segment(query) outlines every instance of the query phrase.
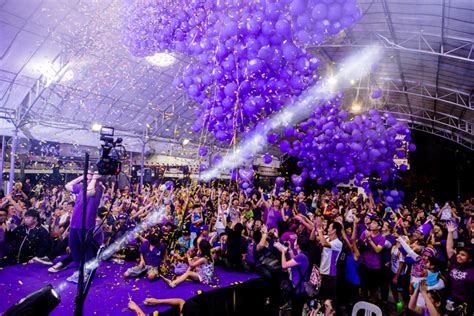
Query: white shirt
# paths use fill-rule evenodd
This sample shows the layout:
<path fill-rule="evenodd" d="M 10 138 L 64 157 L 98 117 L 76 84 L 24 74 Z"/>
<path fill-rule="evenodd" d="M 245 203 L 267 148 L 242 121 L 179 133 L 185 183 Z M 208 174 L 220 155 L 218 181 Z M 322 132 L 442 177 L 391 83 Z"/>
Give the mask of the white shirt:
<path fill-rule="evenodd" d="M 218 209 L 218 215 L 216 220 L 215 227 L 217 229 L 225 229 L 225 227 L 223 223 L 221 215 L 223 211 L 224 217 L 227 217 L 229 214 L 229 209 L 227 208 L 226 210 L 222 210 L 220 206 Z"/>
<path fill-rule="evenodd" d="M 326 240 L 330 243 L 331 247 L 324 247 L 322 251 L 321 261 L 320 266 L 320 274 L 332 276 L 336 276 L 337 270 L 336 272 L 337 262 L 338 258 L 343 246 L 342 241 L 337 238 L 329 242 L 329 236 L 325 236 Z"/>
<path fill-rule="evenodd" d="M 397 273 L 400 263 L 405 262 L 404 259 L 404 257 L 400 250 L 399 251 L 398 247 L 392 247 L 391 254 L 391 270 L 393 273 Z M 407 268 L 406 265 L 400 275 L 404 275 L 406 272 Z"/>

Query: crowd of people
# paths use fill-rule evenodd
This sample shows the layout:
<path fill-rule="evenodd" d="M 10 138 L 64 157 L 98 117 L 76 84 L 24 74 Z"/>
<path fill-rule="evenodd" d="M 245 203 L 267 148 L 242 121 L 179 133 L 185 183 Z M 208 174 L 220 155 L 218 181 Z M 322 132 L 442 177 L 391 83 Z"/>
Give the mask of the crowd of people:
<path fill-rule="evenodd" d="M 327 190 L 311 190 L 297 193 L 276 188 L 256 189 L 249 194 L 234 185 L 193 185 L 177 188 L 160 185 L 146 185 L 140 194 L 135 186 L 118 189 L 115 183 L 92 172 L 88 175 L 86 225 L 86 259 L 92 259 L 101 245 L 119 244 L 118 250 L 105 260 L 131 261 L 136 264 L 125 272 L 124 278 L 145 277 L 150 280 L 161 278 L 172 288 L 187 280 L 212 285 L 217 281 L 214 266 L 220 265 L 229 270 L 257 272 L 267 284 L 267 304 L 291 311 L 292 315 L 315 315 L 317 308 L 326 315 L 350 313 L 354 304 L 361 300 L 375 303 L 387 314 L 393 311 L 410 315 L 474 315 L 474 265 L 473 261 L 474 225 L 472 218 L 474 207 L 472 199 L 460 204 L 449 202 L 440 207 L 432 201 L 424 203 L 416 200 L 399 208 L 387 207 L 384 200 L 351 192 L 335 192 Z M 47 271 L 54 273 L 80 261 L 83 195 L 82 176 L 63 186 L 40 185 L 33 188 L 29 182 L 16 184 L 13 191 L 0 200 L 0 266 L 36 262 L 49 266 Z M 183 300 L 162 300 L 149 298 L 143 304 L 172 304 L 184 308 Z M 307 286 L 311 281 L 319 287 L 315 296 L 309 294 Z M 136 303 L 130 301 L 130 308 L 138 313 L 143 313 Z M 162 216 L 150 223 L 147 219 L 158 212 Z M 68 280 L 76 283 L 79 275 L 76 271 Z"/>

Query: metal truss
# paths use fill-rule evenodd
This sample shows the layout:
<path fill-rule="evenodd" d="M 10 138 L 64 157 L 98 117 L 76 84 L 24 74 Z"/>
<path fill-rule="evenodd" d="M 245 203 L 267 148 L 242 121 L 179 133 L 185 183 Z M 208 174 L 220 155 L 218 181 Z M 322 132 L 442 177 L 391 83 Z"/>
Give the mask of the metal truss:
<path fill-rule="evenodd" d="M 413 116 L 414 118 L 418 118 L 430 121 L 435 124 L 439 124 L 458 132 L 462 132 L 467 134 L 474 135 L 474 123 L 463 120 L 458 117 L 448 114 L 439 111 L 435 113 L 431 110 L 422 107 L 412 106 L 412 113 L 409 112 L 407 106 L 402 104 L 397 104 L 389 103 L 384 106 L 388 111 Z"/>
<path fill-rule="evenodd" d="M 408 122 L 409 127 L 413 130 L 415 130 L 427 133 L 444 138 L 445 139 L 452 141 L 474 152 L 474 142 L 467 140 L 459 135 L 453 133 L 447 130 L 443 129 L 433 128 L 433 127 L 423 123 L 414 121 L 415 123 Z"/>
<path fill-rule="evenodd" d="M 447 50 L 443 45 L 439 51 L 429 42 L 441 43 L 441 37 L 439 34 L 417 33 L 410 33 L 397 30 L 397 34 L 405 34 L 408 36 L 397 43 L 387 38 L 383 35 L 375 31 L 370 31 L 358 32 L 353 30 L 352 33 L 357 33 L 357 37 L 345 37 L 343 41 L 339 43 L 324 43 L 313 48 L 323 48 L 330 47 L 334 48 L 343 47 L 358 47 L 362 48 L 375 46 L 374 44 L 388 50 L 394 49 L 394 50 L 419 53 L 450 58 L 467 62 L 474 62 L 474 40 L 445 36 L 444 39 L 459 43 L 454 48 Z"/>
<path fill-rule="evenodd" d="M 456 131 L 445 123 L 436 125 L 432 124 L 433 121 L 424 117 L 412 115 L 407 113 L 403 113 L 386 110 L 381 110 L 381 112 L 389 112 L 395 115 L 399 121 L 407 123 L 410 128 L 414 130 L 420 131 L 439 136 L 454 142 L 466 148 L 474 151 L 474 143 L 473 139 L 456 132 Z"/>
<path fill-rule="evenodd" d="M 390 93 L 395 93 L 409 95 L 444 103 L 449 105 L 458 107 L 467 110 L 474 110 L 474 103 L 469 93 L 456 90 L 446 87 L 438 86 L 438 90 L 435 85 L 431 85 L 426 83 L 415 82 L 409 81 L 405 81 L 405 86 L 401 81 L 390 78 L 380 78 L 383 82 L 379 81 L 377 85 L 383 90 Z M 352 86 L 348 89 L 369 90 L 373 89 L 372 85 L 368 81 L 367 83 L 363 83 L 358 86 Z"/>
<path fill-rule="evenodd" d="M 22 100 L 17 108 L 17 114 L 16 125 L 20 127 L 26 123 L 30 112 L 38 101 L 42 100 L 42 96 L 44 92 L 48 89 L 51 84 L 56 81 L 60 81 L 66 72 L 68 65 L 68 57 L 66 52 L 62 50 L 53 60 L 51 64 L 53 66 L 58 70 L 54 77 L 49 77 L 43 74 L 36 80 L 33 85 Z"/>
<path fill-rule="evenodd" d="M 4 119 L 14 124 L 15 124 L 16 116 L 16 111 L 12 109 L 4 108 L 0 108 L 0 119 Z"/>

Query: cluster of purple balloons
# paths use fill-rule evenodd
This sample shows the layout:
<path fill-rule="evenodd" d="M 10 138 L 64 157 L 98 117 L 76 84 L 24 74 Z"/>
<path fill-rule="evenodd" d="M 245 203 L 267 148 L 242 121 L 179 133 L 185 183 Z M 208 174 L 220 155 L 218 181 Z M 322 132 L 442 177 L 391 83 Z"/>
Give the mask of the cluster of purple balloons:
<path fill-rule="evenodd" d="M 402 147 L 402 141 L 397 139 L 397 135 L 404 135 L 405 141 L 410 139 L 410 129 L 405 125 L 400 123 L 389 113 L 382 115 L 375 109 L 366 114 L 351 116 L 341 107 L 341 98 L 337 97 L 322 105 L 314 111 L 309 119 L 299 124 L 298 128 L 288 127 L 282 131 L 286 138 L 279 142 L 280 150 L 298 158 L 297 166 L 302 169 L 302 174 L 290 177 L 294 186 L 301 187 L 307 177 L 322 185 L 329 181 L 334 184 L 347 183 L 354 179 L 354 185 L 368 188 L 370 184 L 362 179 L 375 174 L 381 178 L 382 183 L 387 182 L 391 173 L 396 172 L 393 160 L 395 155 L 401 158 L 405 156 L 405 152 L 397 149 Z M 415 150 L 414 144 L 409 144 L 409 150 Z"/>
<path fill-rule="evenodd" d="M 242 168 L 238 169 L 231 169 L 230 172 L 231 181 L 233 182 L 237 182 L 239 183 L 239 187 L 243 190 L 248 194 L 250 194 L 254 189 L 253 181 L 254 177 L 254 170 L 251 168 Z"/>
<path fill-rule="evenodd" d="M 384 191 L 385 201 L 386 205 L 392 208 L 400 208 L 401 206 L 404 195 L 404 192 L 396 189 L 390 190 L 389 191 L 388 189 Z"/>
<path fill-rule="evenodd" d="M 319 65 L 319 60 L 304 49 L 305 45 L 317 44 L 327 37 L 336 34 L 344 28 L 349 27 L 361 16 L 355 0 L 261 0 L 199 0 L 155 1 L 140 1 L 129 6 L 125 21 L 125 42 L 135 56 L 147 56 L 159 52 L 179 52 L 192 57 L 193 61 L 185 68 L 181 77 L 176 78 L 175 85 L 186 90 L 190 97 L 201 105 L 195 109 L 196 120 L 192 127 L 193 133 L 204 129 L 214 134 L 216 140 L 230 143 L 236 135 L 251 129 L 257 121 L 280 109 L 290 99 L 299 94 L 318 79 L 315 71 Z"/>
<path fill-rule="evenodd" d="M 357 5 L 357 0 L 342 1 L 326 0 L 295 0 L 290 2 L 289 10 L 293 20 L 296 25 L 298 30 L 295 35 L 296 40 L 302 44 L 306 44 L 310 43 L 314 45 L 320 44 L 323 41 L 326 34 L 333 35 L 337 34 L 342 30 L 351 26 L 361 18 L 361 13 Z"/>

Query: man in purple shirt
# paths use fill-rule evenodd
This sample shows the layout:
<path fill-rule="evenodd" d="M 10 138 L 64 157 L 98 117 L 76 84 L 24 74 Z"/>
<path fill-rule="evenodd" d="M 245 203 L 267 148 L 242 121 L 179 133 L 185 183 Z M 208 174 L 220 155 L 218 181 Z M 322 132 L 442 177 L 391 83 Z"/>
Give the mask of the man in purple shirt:
<path fill-rule="evenodd" d="M 359 244 L 361 256 L 361 263 L 359 266 L 359 272 L 361 280 L 361 288 L 364 299 L 366 300 L 370 297 L 371 302 L 376 302 L 376 294 L 380 285 L 381 277 L 381 252 L 385 243 L 385 238 L 379 233 L 382 226 L 381 220 L 376 218 L 371 218 L 371 221 L 367 230 L 363 232 L 359 240 Z"/>
<path fill-rule="evenodd" d="M 86 262 L 95 256 L 94 255 L 92 240 L 93 229 L 95 226 L 95 221 L 97 216 L 97 212 L 103 192 L 102 186 L 98 180 L 100 175 L 92 170 L 89 170 L 89 174 L 87 176 L 87 203 L 85 228 L 87 232 L 85 244 L 85 258 Z M 83 193 L 82 176 L 77 178 L 66 184 L 66 189 L 75 194 L 76 200 L 71 218 L 69 241 L 69 246 L 71 250 L 74 262 L 79 267 L 80 260 L 82 221 Z M 78 278 L 74 277 L 79 274 L 77 270 L 74 275 L 69 278 L 73 282 Z"/>
<path fill-rule="evenodd" d="M 295 256 L 287 261 L 286 257 L 288 248 L 281 248 L 282 269 L 289 269 L 291 276 L 292 283 L 295 289 L 295 294 L 292 299 L 291 305 L 292 309 L 292 315 L 301 315 L 306 298 L 304 287 L 304 283 L 307 279 L 309 275 L 310 262 L 308 257 L 306 254 L 309 249 L 309 239 L 303 235 L 297 237 L 297 239 L 294 244 L 294 248 L 296 252 Z"/>

